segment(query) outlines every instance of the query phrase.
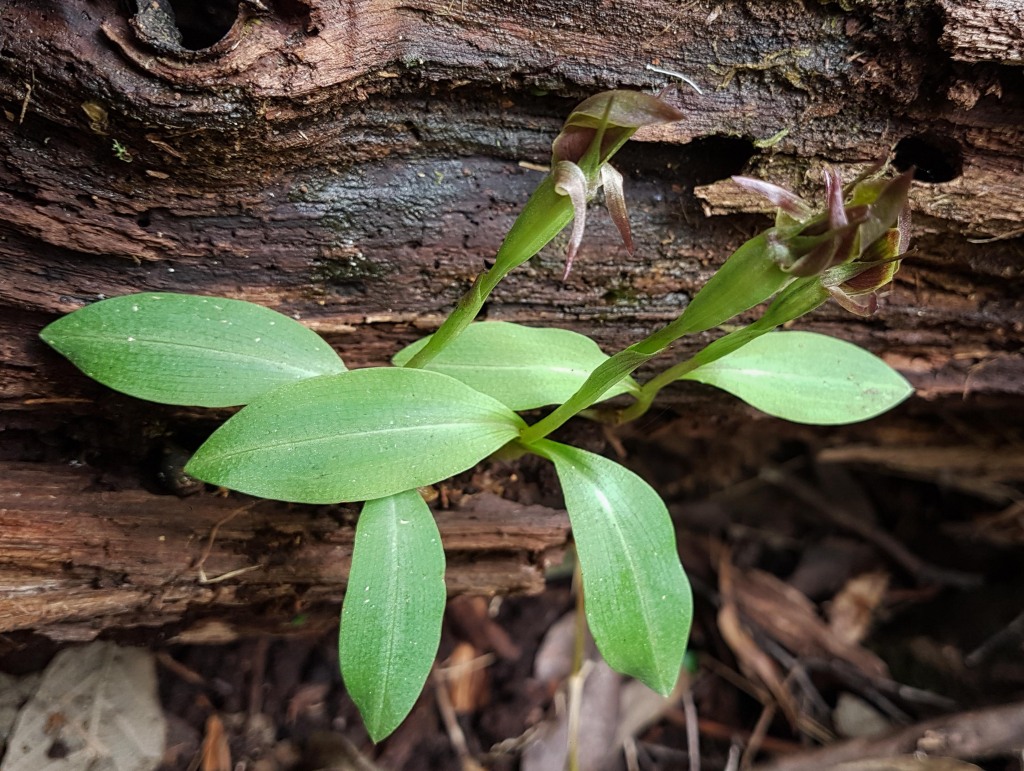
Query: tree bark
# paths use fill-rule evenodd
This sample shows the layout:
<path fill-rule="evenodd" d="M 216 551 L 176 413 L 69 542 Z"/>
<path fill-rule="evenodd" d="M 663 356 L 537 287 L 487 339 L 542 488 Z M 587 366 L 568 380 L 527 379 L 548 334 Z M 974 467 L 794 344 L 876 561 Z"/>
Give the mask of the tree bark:
<path fill-rule="evenodd" d="M 351 367 L 385 363 L 400 346 L 433 329 L 493 253 L 547 164 L 550 142 L 573 103 L 600 89 L 680 87 L 666 97 L 688 114 L 682 123 L 642 132 L 616 159 L 626 179 L 638 255 L 626 257 L 608 219 L 594 215 L 573 275 L 561 283 L 563 236 L 499 287 L 487 308 L 487 318 L 570 327 L 615 350 L 674 317 L 730 250 L 768 223 L 760 206 L 725 183 L 731 173 L 755 174 L 813 195 L 823 162 L 853 171 L 893 150 L 898 167 L 916 166 L 914 247 L 878 315 L 863 321 L 829 305 L 800 324 L 866 345 L 909 376 L 919 396 L 896 417 L 922 442 L 950 446 L 972 442 L 996 452 L 1014 447 L 1024 425 L 1023 300 L 1024 41 L 1015 4 L 1003 0 L 821 3 L 552 0 L 543 4 L 480 0 L 250 0 L 197 4 L 207 17 L 185 2 L 142 2 L 68 0 L 62 3 L 10 2 L 0 13 L 0 98 L 3 102 L 0 178 L 0 409 L 6 496 L 52 488 L 55 502 L 17 510 L 23 518 L 60 513 L 88 534 L 109 506 L 153 520 L 179 550 L 157 550 L 163 572 L 142 570 L 143 552 L 120 551 L 114 573 L 147 576 L 136 585 L 88 589 L 80 576 L 104 568 L 72 542 L 35 566 L 17 552 L 0 551 L 0 562 L 10 565 L 9 592 L 54 581 L 83 601 L 63 616 L 50 596 L 35 613 L 5 615 L 4 628 L 82 623 L 122 596 L 131 611 L 116 622 L 154 623 L 168 605 L 175 619 L 224 603 L 263 604 L 286 582 L 306 583 L 319 598 L 339 598 L 345 563 L 325 564 L 346 528 L 309 549 L 310 577 L 274 573 L 263 590 L 248 590 L 257 570 L 212 589 L 180 576 L 214 522 L 236 503 L 173 499 L 145 493 L 147 469 L 168 440 L 193 448 L 224 414 L 151 407 L 105 391 L 45 347 L 36 334 L 51 319 L 101 298 L 138 291 L 193 292 L 251 300 L 292 315 L 325 336 Z M 470 544 L 465 577 L 453 576 L 456 591 L 536 590 L 541 553 L 559 543 L 547 540 L 495 551 Z M 676 391 L 669 400 L 698 426 L 750 418 L 745 408 L 700 388 Z M 69 459 L 133 478 L 97 502 L 65 469 Z M 260 503 L 267 533 L 293 533 L 294 511 Z M 981 438 L 947 431 L 952 418 L 960 425 L 999 421 L 1000 431 Z M 254 540 L 242 560 L 225 559 L 207 574 L 260 563 Z M 44 554 L 57 542 L 56 529 L 24 537 Z M 884 419 L 857 434 L 870 445 L 886 443 Z M 309 512 L 304 525 L 326 534 L 332 515 Z M 852 434 L 830 430 L 819 441 L 837 446 Z M 553 514 L 544 532 L 565 534 L 564 520 Z M 67 559 L 76 577 L 68 586 L 56 567 Z M 680 346 L 675 356 L 710 339 L 704 334 Z M 702 93 L 680 83 L 675 71 L 697 82 Z M 128 519 L 113 542 L 141 523 Z"/>

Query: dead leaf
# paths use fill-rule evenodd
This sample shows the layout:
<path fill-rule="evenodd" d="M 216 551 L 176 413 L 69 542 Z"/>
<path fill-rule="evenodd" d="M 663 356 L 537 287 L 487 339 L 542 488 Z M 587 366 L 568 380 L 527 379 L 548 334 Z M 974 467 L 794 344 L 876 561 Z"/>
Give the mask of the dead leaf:
<path fill-rule="evenodd" d="M 18 714 L 37 688 L 40 677 L 38 673 L 17 677 L 0 672 L 0 746 L 5 746 Z"/>
<path fill-rule="evenodd" d="M 874 737 L 879 736 L 891 730 L 893 726 L 890 721 L 876 709 L 864 700 L 846 691 L 839 694 L 836 706 L 832 713 L 833 723 L 839 735 L 848 738 Z"/>
<path fill-rule="evenodd" d="M 838 658 L 854 666 L 869 678 L 888 678 L 888 668 L 878 656 L 858 645 L 844 641 L 819 617 L 816 606 L 803 594 L 771 574 L 758 570 L 734 571 L 733 579 L 737 607 L 743 618 L 751 622 L 798 657 Z"/>
<path fill-rule="evenodd" d="M 446 609 L 447 618 L 461 634 L 461 636 L 481 651 L 492 651 L 503 659 L 514 660 L 520 656 L 519 647 L 513 642 L 506 631 L 490 617 L 487 598 L 475 596 L 464 596 L 451 599 Z"/>
<path fill-rule="evenodd" d="M 154 656 L 143 649 L 120 647 L 110 642 L 96 642 L 85 646 L 69 648 L 58 653 L 45 671 L 35 693 L 19 714 L 0 771 L 83 771 L 100 767 L 120 771 L 151 771 L 160 763 L 164 749 L 166 724 L 158 698 Z"/>
<path fill-rule="evenodd" d="M 601 658 L 590 663 L 580 698 L 581 709 L 578 736 L 579 768 L 584 769 L 599 769 L 617 753 L 615 741 L 619 709 L 619 695 L 623 677 L 610 668 Z M 538 725 L 533 741 L 523 750 L 520 771 L 546 771 L 565 768 L 568 740 L 569 716 L 563 697 L 555 700 L 563 705 Z"/>
<path fill-rule="evenodd" d="M 848 645 L 859 645 L 866 637 L 873 623 L 875 612 L 885 595 L 889 581 L 889 575 L 881 570 L 862 574 L 851 578 L 833 600 L 828 610 L 830 630 L 839 640 Z"/>
<path fill-rule="evenodd" d="M 682 695 L 690 686 L 690 677 L 684 671 L 673 691 L 668 697 L 664 697 L 637 680 L 629 680 L 622 685 L 619 695 L 619 714 L 616 735 L 616 744 L 621 745 L 640 734 L 663 717 L 667 711 L 678 703 Z"/>
<path fill-rule="evenodd" d="M 747 676 L 764 685 L 776 700 L 792 725 L 797 725 L 799 717 L 797 708 L 791 695 L 784 683 L 782 674 L 774 659 L 761 650 L 741 622 L 737 605 L 736 577 L 738 573 L 731 564 L 731 551 L 723 549 L 719 564 L 719 585 L 722 602 L 717 619 L 720 633 L 736 657 L 741 668 Z"/>
<path fill-rule="evenodd" d="M 232 771 L 230 749 L 222 720 L 215 714 L 211 714 L 207 719 L 201 755 L 201 771 Z"/>
<path fill-rule="evenodd" d="M 463 642 L 458 644 L 443 665 L 444 677 L 454 711 L 459 715 L 468 715 L 477 711 L 489 702 L 489 692 L 486 666 L 493 660 L 493 656 L 484 656 L 470 643 Z"/>
<path fill-rule="evenodd" d="M 324 701 L 331 688 L 331 684 L 315 682 L 300 685 L 289 700 L 286 713 L 286 721 L 288 725 L 294 725 L 302 714 L 322 713 L 324 708 Z"/>

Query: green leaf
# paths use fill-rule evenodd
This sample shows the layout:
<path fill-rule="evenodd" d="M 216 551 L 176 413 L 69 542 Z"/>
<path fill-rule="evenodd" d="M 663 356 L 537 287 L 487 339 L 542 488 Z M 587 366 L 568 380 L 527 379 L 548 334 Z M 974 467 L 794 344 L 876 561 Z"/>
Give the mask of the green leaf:
<path fill-rule="evenodd" d="M 393 731 L 411 710 L 427 679 L 438 648 L 446 596 L 444 580 L 445 556 L 433 514 L 415 489 L 365 502 L 357 524 L 351 568 L 342 612 L 339 645 L 340 666 L 348 692 L 356 704 L 373 741 L 379 742 Z"/>
<path fill-rule="evenodd" d="M 913 393 L 913 389 L 903 377 L 873 354 L 853 344 L 824 335 L 807 332 L 793 331 L 766 334 L 753 340 L 732 353 L 686 374 L 681 379 L 694 380 L 721 388 L 766 413 L 795 422 L 822 425 L 846 424 L 869 419 L 894 407 Z"/>
<path fill-rule="evenodd" d="M 609 358 L 592 339 L 568 330 L 548 328 L 532 328 L 505 322 L 480 322 L 471 325 L 426 365 L 425 369 L 449 375 L 494 398 L 514 410 L 525 410 L 565 401 L 584 383 L 589 373 Z M 392 361 L 397 366 L 403 366 L 430 341 L 428 337 L 417 341 L 396 354 Z M 604 398 L 639 390 L 637 384 L 630 379 L 617 384 L 604 393 Z"/>
<path fill-rule="evenodd" d="M 88 376 L 116 390 L 142 399 L 169 404 L 209 407 L 223 407 L 243 404 L 281 385 L 321 375 L 345 372 L 345 365 L 324 340 L 301 324 L 275 311 L 243 301 L 183 294 L 145 293 L 113 298 L 84 307 L 48 325 L 40 334 L 43 340 L 68 358 Z"/>
<path fill-rule="evenodd" d="M 692 617 L 692 594 L 676 550 L 674 528 L 665 505 L 655 491 L 635 474 L 607 458 L 543 439 L 530 448 L 554 462 L 561 483 L 572 527 L 583 581 L 586 617 L 598 648 L 612 668 L 635 677 L 663 695 L 669 695 L 677 680 L 686 648 Z"/>
<path fill-rule="evenodd" d="M 385 367 L 362 369 L 310 379 L 277 389 L 251 403 L 220 427 L 196 453 L 186 467 L 186 472 L 204 481 L 261 497 L 304 503 L 326 503 L 375 499 L 435 482 L 465 470 L 518 435 L 523 420 L 499 402 L 446 375 L 422 370 Z"/>

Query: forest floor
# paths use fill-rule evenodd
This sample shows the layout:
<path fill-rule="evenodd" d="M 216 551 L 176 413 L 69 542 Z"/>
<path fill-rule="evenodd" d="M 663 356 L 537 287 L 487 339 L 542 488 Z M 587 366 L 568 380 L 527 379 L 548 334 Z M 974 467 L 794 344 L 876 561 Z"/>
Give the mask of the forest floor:
<path fill-rule="evenodd" d="M 338 675 L 336 629 L 298 625 L 293 635 L 251 637 L 212 644 L 178 644 L 151 630 L 121 642 L 143 644 L 154 654 L 167 738 L 160 769 L 215 771 L 311 771 L 323 769 L 558 771 L 564 767 L 569 706 L 577 698 L 579 769 L 771 769 L 778 771 L 831 768 L 850 760 L 849 769 L 1021 769 L 1024 765 L 1024 571 L 1024 505 L 1016 481 L 932 468 L 916 459 L 843 446 L 823 449 L 801 441 L 723 442 L 685 422 L 663 418 L 613 436 L 593 426 L 575 437 L 587 447 L 617 457 L 658 488 L 677 523 L 679 549 L 695 593 L 695 616 L 686 673 L 668 700 L 609 670 L 590 645 L 580 679 L 569 677 L 577 635 L 571 556 L 550 570 L 547 588 L 540 596 L 501 598 L 461 597 L 449 603 L 436 670 L 407 721 L 378 747 L 371 743 Z M 438 490 L 443 502 L 488 492 L 533 505 L 562 506 L 553 473 L 543 462 L 525 459 L 513 466 L 485 464 Z M 0 670 L 20 677 L 43 669 L 60 648 L 39 636 L 16 634 L 0 639 Z"/>

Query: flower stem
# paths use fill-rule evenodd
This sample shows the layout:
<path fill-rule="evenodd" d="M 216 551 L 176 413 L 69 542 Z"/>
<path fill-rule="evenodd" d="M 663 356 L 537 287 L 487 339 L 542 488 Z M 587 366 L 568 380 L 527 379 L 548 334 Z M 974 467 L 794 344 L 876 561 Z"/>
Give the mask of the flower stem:
<path fill-rule="evenodd" d="M 568 197 L 556 192 L 552 175 L 549 174 L 533 193 L 500 247 L 492 267 L 478 276 L 452 312 L 423 348 L 406 363 L 406 367 L 422 368 L 443 350 L 476 318 L 491 292 L 508 273 L 535 255 L 573 219 L 573 209 Z"/>

